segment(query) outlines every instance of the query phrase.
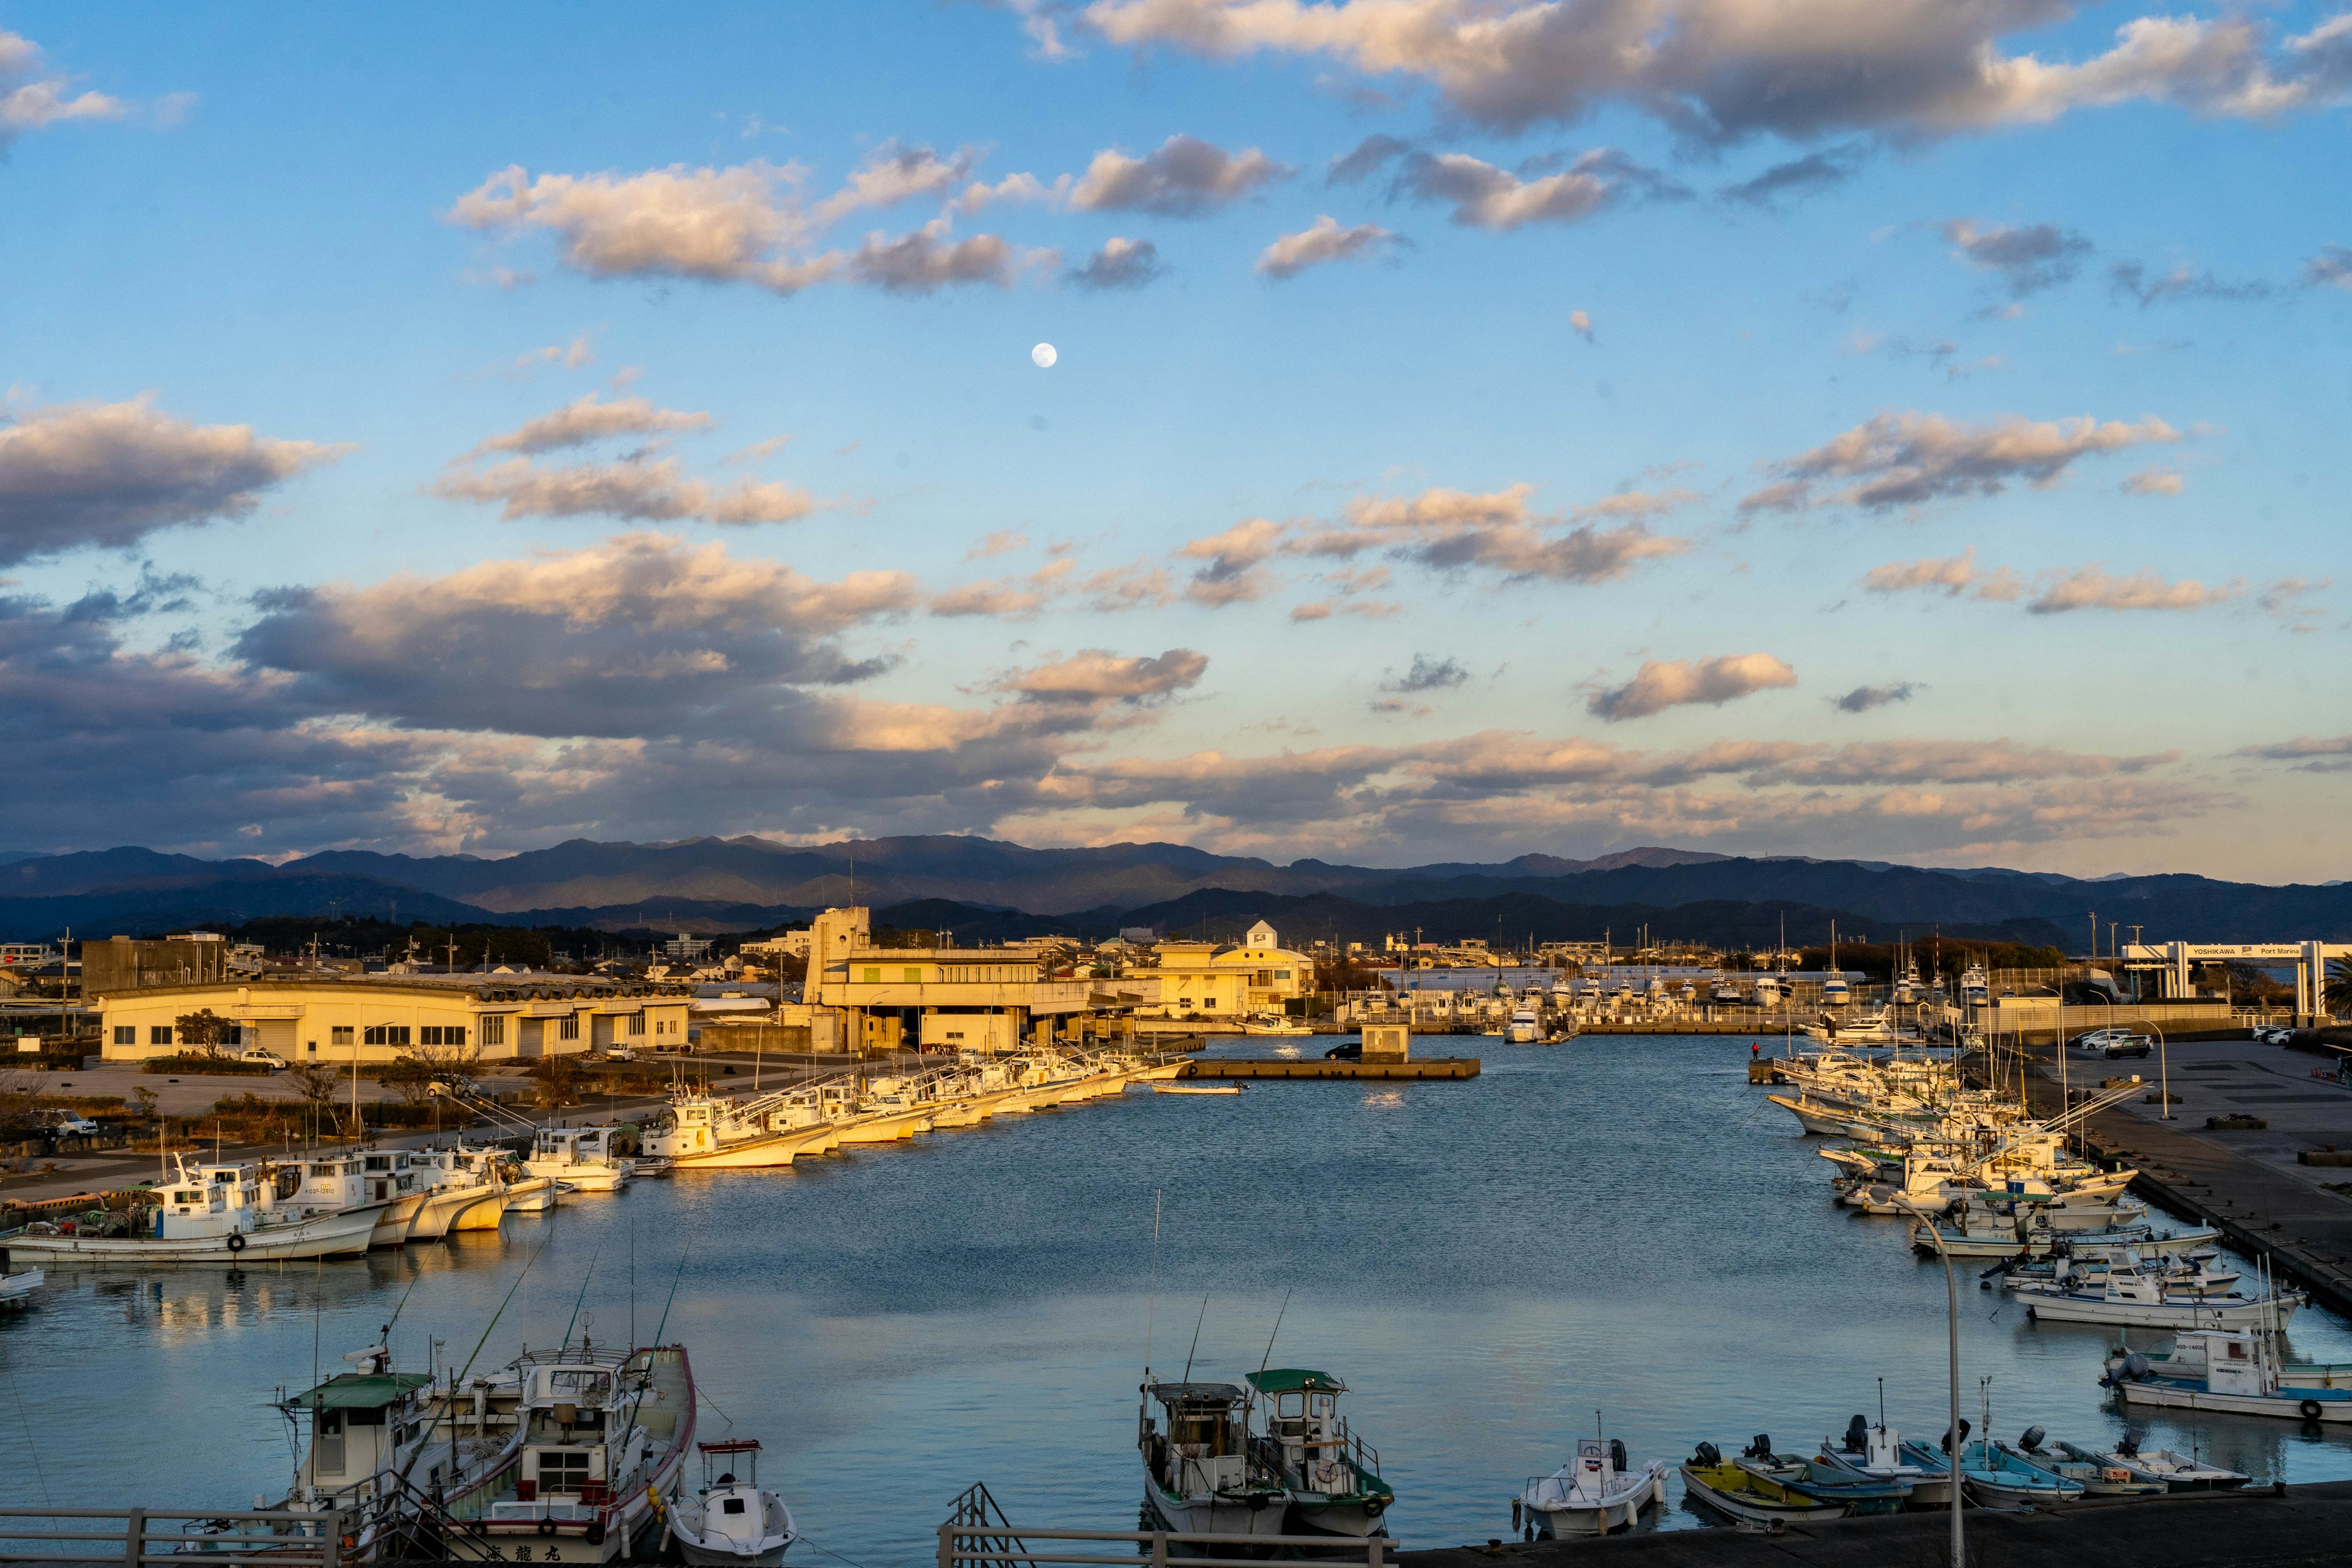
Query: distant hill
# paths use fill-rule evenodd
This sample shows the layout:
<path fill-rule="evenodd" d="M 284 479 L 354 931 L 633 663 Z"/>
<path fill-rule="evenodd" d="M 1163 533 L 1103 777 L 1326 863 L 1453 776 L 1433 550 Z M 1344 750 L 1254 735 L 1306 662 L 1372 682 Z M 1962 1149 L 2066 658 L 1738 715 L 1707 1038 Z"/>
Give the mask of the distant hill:
<path fill-rule="evenodd" d="M 956 916 L 971 929 L 1013 931 L 1013 915 L 1100 935 L 1120 925 L 1221 917 L 1223 894 L 1255 909 L 1309 909 L 1297 901 L 1328 898 L 1326 924 L 1370 931 L 1445 927 L 1452 935 L 1551 933 L 1546 921 L 1634 926 L 1701 940 L 1765 941 L 1751 919 L 1805 910 L 1882 939 L 1934 929 L 1990 934 L 2032 925 L 2076 951 L 2087 941 L 2086 910 L 2153 940 L 2352 939 L 2352 889 L 2339 884 L 2273 887 L 2179 875 L 2082 879 L 2002 868 L 1938 869 L 1848 860 L 1736 857 L 1650 846 L 1583 861 L 1533 853 L 1501 862 L 1370 868 L 1305 858 L 1286 865 L 1162 843 L 1041 850 L 978 837 L 923 836 L 796 847 L 749 837 L 644 845 L 577 839 L 505 858 L 331 851 L 275 867 L 254 859 L 209 860 L 135 847 L 0 859 L 0 939 L 136 934 L 274 915 L 362 913 L 390 919 L 724 931 L 763 930 L 852 900 L 880 910 L 934 900 L 981 913 Z"/>

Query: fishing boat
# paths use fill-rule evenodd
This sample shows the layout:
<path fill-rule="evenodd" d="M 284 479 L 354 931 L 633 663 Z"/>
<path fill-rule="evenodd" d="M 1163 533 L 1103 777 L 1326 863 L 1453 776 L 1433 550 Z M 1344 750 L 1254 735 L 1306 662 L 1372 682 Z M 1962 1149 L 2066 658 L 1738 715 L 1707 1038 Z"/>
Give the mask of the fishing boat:
<path fill-rule="evenodd" d="M 1249 1395 L 1244 1388 L 1225 1383 L 1147 1382 L 1141 1389 L 1146 1402 L 1139 1407 L 1138 1442 L 1145 1474 L 1144 1508 L 1166 1530 L 1194 1533 L 1272 1536 L 1283 1533 L 1289 1491 L 1254 1459 L 1249 1429 Z M 1161 1406 L 1161 1417 L 1148 1414 L 1151 1402 Z"/>
<path fill-rule="evenodd" d="M 2142 1451 L 2135 1436 L 2128 1433 L 2110 1450 L 2097 1450 L 2061 1441 L 2058 1450 L 2079 1462 L 2124 1470 L 2137 1479 L 2159 1482 L 2168 1492 L 2200 1492 L 2237 1489 L 2247 1484 L 2251 1477 L 2168 1450 Z"/>
<path fill-rule="evenodd" d="M 1164 1082 L 1153 1084 L 1153 1092 L 1157 1094 L 1183 1095 L 1237 1095 L 1244 1091 L 1239 1084 L 1205 1084 Z"/>
<path fill-rule="evenodd" d="M 1951 1482 L 1948 1465 L 1938 1464 L 1933 1470 L 1905 1457 L 1899 1434 L 1885 1425 L 1884 1418 L 1874 1427 L 1859 1413 L 1853 1416 L 1842 1440 L 1823 1439 L 1819 1452 L 1822 1462 L 1878 1480 L 1908 1482 L 1910 1489 L 1907 1502 L 1913 1508 L 1934 1508 L 1949 1504 Z"/>
<path fill-rule="evenodd" d="M 1679 1467 L 1686 1496 L 1737 1520 L 1763 1523 L 1830 1520 L 1843 1517 L 1851 1510 L 1851 1503 L 1806 1494 L 1768 1476 L 1759 1475 L 1736 1462 L 1726 1463 L 1713 1443 L 1700 1443 L 1691 1458 Z"/>
<path fill-rule="evenodd" d="M 2011 1449 L 1980 1438 L 1963 1447 L 1959 1462 L 1968 1500 L 1986 1508 L 2012 1510 L 2075 1502 L 2084 1496 L 2084 1487 Z"/>
<path fill-rule="evenodd" d="M 453 1231 L 495 1230 L 506 1208 L 509 1185 L 500 1173 L 509 1157 L 503 1149 L 469 1147 L 462 1139 L 448 1149 L 426 1148 L 409 1152 L 411 1166 L 427 1190 L 407 1232 L 409 1240 L 438 1240 Z"/>
<path fill-rule="evenodd" d="M 2352 1424 L 2352 1387 L 2289 1384 L 2283 1379 L 2277 1332 L 2259 1324 L 2249 1330 L 2183 1331 L 2176 1340 L 2178 1364 L 2160 1370 L 2140 1352 L 2121 1352 L 2108 1357 L 2101 1380 L 2125 1406 L 2163 1407 L 2292 1418 L 2313 1424 Z M 2203 1354 L 2190 1361 L 2178 1356 L 2181 1342 L 2199 1340 Z"/>
<path fill-rule="evenodd" d="M 36 1268 L 10 1274 L 8 1255 L 4 1247 L 0 1247 L 0 1312 L 22 1310 L 30 1306 L 34 1295 L 45 1285 L 45 1271 Z"/>
<path fill-rule="evenodd" d="M 1797 1493 L 1819 1500 L 1843 1502 L 1851 1515 L 1874 1515 L 1899 1511 L 1914 1489 L 1910 1478 L 1900 1475 L 1876 1477 L 1814 1457 L 1779 1455 L 1773 1448 L 1769 1435 L 1759 1434 L 1735 1462 L 1741 1468 Z"/>
<path fill-rule="evenodd" d="M 306 1184 L 302 1166 L 195 1165 L 175 1154 L 176 1173 L 152 1194 L 154 1205 L 106 1213 L 94 1221 L 34 1222 L 6 1237 L 5 1247 L 15 1258 L 49 1263 L 138 1264 L 179 1263 L 236 1267 L 266 1260 L 355 1256 L 366 1251 L 384 1204 L 362 1202 L 339 1208 L 297 1201 Z M 320 1185 L 356 1184 L 357 1161 L 315 1161 Z"/>
<path fill-rule="evenodd" d="M 2061 1479 L 2080 1485 L 2084 1496 L 2132 1498 L 2163 1495 L 2168 1489 L 2162 1481 L 2133 1474 L 2129 1468 L 2082 1456 L 2074 1446 L 2061 1443 L 2055 1455 L 2043 1449 L 2046 1430 L 2036 1425 L 2026 1429 L 2013 1448 L 2007 1445 L 1996 1446 Z"/>
<path fill-rule="evenodd" d="M 2212 1296 L 2169 1289 L 2163 1273 L 2129 1255 L 2111 1264 L 2103 1281 L 2095 1287 L 2065 1279 L 2021 1284 L 2016 1293 L 2037 1321 L 2089 1322 L 2189 1331 L 2261 1328 L 2280 1331 L 2308 1298 L 2302 1291 L 2273 1289 L 2254 1298 L 2237 1294 Z"/>
<path fill-rule="evenodd" d="M 551 1177 L 536 1177 L 526 1175 L 508 1188 L 502 1212 L 522 1214 L 541 1214 L 553 1211 L 563 1198 L 578 1191 L 576 1187 Z"/>
<path fill-rule="evenodd" d="M 1551 1476 L 1528 1478 L 1513 1512 L 1541 1536 L 1603 1535 L 1634 1527 L 1643 1511 L 1664 1503 L 1667 1463 L 1655 1459 L 1639 1470 L 1631 1467 L 1623 1442 L 1597 1436 L 1578 1439 L 1576 1458 Z"/>
<path fill-rule="evenodd" d="M 541 1128 L 535 1133 L 531 1152 L 523 1164 L 530 1175 L 551 1177 L 583 1192 L 603 1193 L 618 1191 L 627 1183 L 633 1168 L 631 1162 L 617 1152 L 614 1142 L 623 1130 L 613 1125 L 573 1128 Z"/>
<path fill-rule="evenodd" d="M 2107 1360 L 2110 1372 L 2129 1359 L 2141 1373 L 2200 1381 L 2206 1376 L 2213 1334 L 2191 1331 L 2178 1334 L 2168 1351 L 2137 1352 L 2121 1343 Z M 2318 1363 L 2284 1360 L 2283 1346 L 2277 1371 L 2277 1382 L 2283 1387 L 2352 1388 L 2352 1363 Z"/>
<path fill-rule="evenodd" d="M 680 1493 L 668 1507 L 668 1531 L 685 1562 L 698 1568 L 726 1568 L 738 1564 L 759 1568 L 775 1568 L 796 1538 L 792 1514 L 779 1495 L 758 1487 L 756 1465 L 761 1445 L 754 1438 L 697 1444 L 703 1464 L 703 1486 L 692 1498 Z M 748 1471 L 740 1479 L 732 1471 L 738 1464 Z"/>
<path fill-rule="evenodd" d="M 580 1344 L 523 1354 L 509 1369 L 517 1380 L 516 1415 L 520 1459 L 481 1500 L 447 1511 L 483 1548 L 514 1561 L 598 1564 L 625 1559 L 656 1546 L 660 1535 L 659 1499 L 675 1495 L 680 1471 L 694 1440 L 696 1396 L 687 1352 L 677 1343 L 625 1351 L 594 1347 L 583 1338 Z"/>
<path fill-rule="evenodd" d="M 1503 1037 L 1507 1044 L 1538 1044 L 1542 1037 L 1541 1023 L 1537 1010 L 1531 1005 L 1523 1005 L 1513 1011 L 1504 1029 Z"/>
<path fill-rule="evenodd" d="M 247 1538 L 278 1537 L 292 1545 L 318 1531 L 310 1516 L 342 1512 L 345 1563 L 386 1562 L 413 1554 L 407 1534 L 452 1512 L 471 1510 L 510 1479 L 520 1449 L 519 1429 L 493 1430 L 487 1420 L 478 1420 L 470 1436 L 457 1415 L 458 1405 L 428 1373 L 392 1371 L 389 1351 L 381 1344 L 343 1357 L 355 1367 L 278 1402 L 278 1408 L 295 1432 L 300 1453 L 289 1493 L 267 1511 L 285 1511 L 286 1521 L 257 1521 L 229 1530 L 235 1540 L 207 1537 L 203 1549 L 256 1551 Z"/>
<path fill-rule="evenodd" d="M 1263 1469 L 1283 1486 L 1289 1499 L 1288 1521 L 1306 1531 L 1362 1538 L 1384 1531 L 1381 1518 L 1394 1502 L 1393 1489 L 1381 1477 L 1378 1453 L 1352 1434 L 1335 1406 L 1346 1385 L 1329 1373 L 1307 1369 L 1287 1368 L 1253 1372 L 1245 1379 L 1265 1409 L 1265 1431 L 1252 1438 L 1252 1454 Z"/>

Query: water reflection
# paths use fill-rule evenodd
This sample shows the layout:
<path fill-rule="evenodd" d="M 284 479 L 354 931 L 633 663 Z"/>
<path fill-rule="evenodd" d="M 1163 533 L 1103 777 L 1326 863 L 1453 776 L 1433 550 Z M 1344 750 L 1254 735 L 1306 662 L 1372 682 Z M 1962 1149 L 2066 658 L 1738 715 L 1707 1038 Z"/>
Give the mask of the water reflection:
<path fill-rule="evenodd" d="M 1414 1544 L 1479 1541 L 1508 1531 L 1510 1500 L 1527 1476 L 1554 1470 L 1597 1419 L 1640 1459 L 1682 1459 L 1702 1437 L 1733 1449 L 1759 1431 L 1792 1446 L 1838 1431 L 1885 1388 L 1893 1423 L 1931 1441 L 1945 1425 L 1943 1270 L 1905 1250 L 1902 1225 L 1833 1208 L 1816 1147 L 1744 1081 L 1745 1040 L 1590 1037 L 1548 1048 L 1460 1039 L 1488 1053 L 1486 1074 L 1464 1084 L 1257 1083 L 1237 1097 L 1129 1096 L 761 1173 L 680 1178 L 363 1262 L 146 1277 L 58 1269 L 42 1307 L 0 1325 L 0 1494 L 217 1507 L 284 1487 L 292 1458 L 270 1400 L 391 1331 L 403 1366 L 495 1362 L 561 1337 L 576 1306 L 598 1339 L 683 1338 L 703 1386 L 706 1435 L 757 1435 L 812 1542 L 875 1568 L 930 1559 L 929 1530 L 961 1489 L 983 1478 L 1015 1518 L 1120 1528 L 1141 1488 L 1132 1436 L 1147 1339 L 1156 1371 L 1232 1379 L 1261 1364 L 1286 1291 L 1293 1293 L 1272 1359 L 1328 1369 L 1350 1384 L 1345 1405 L 1400 1494 L 1391 1528 Z M 2041 1423 L 2056 1437 L 2102 1445 L 2125 1429 L 2095 1384 L 2111 1330 L 2032 1322 L 2015 1303 L 1962 1276 L 1964 1405 L 1990 1373 L 1999 1436 Z M 2268 1481 L 2352 1478 L 2352 1439 L 2259 1420 L 2151 1421 L 2144 1444 L 2190 1450 Z M 2291 1336 L 2298 1357 L 2352 1361 L 2352 1331 L 2327 1313 L 2306 1311 Z M 1153 1192 L 1162 1194 L 1159 1300 L 1148 1300 Z"/>

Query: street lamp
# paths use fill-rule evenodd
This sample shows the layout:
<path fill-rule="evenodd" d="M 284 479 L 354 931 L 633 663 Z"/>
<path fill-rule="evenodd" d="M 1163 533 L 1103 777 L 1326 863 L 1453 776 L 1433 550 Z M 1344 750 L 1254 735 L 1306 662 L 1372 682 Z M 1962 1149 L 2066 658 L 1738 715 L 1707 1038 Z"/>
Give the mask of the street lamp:
<path fill-rule="evenodd" d="M 1961 1436 L 1959 1415 L 1959 1367 L 1956 1277 L 1946 1243 L 1936 1225 L 1906 1195 L 1902 1204 L 1915 1216 L 1915 1223 L 1927 1225 L 1947 1277 L 1948 1309 L 1949 1406 L 1948 1476 L 1949 1479 L 1949 1534 L 1951 1568 L 1965 1568 L 1962 1510 Z"/>
<path fill-rule="evenodd" d="M 2161 1111 L 2163 1120 L 2174 1120 L 2168 1090 L 2168 1053 L 2161 1026 L 2150 1021 L 2143 1019 L 2148 1028 L 2156 1034 L 2159 1046 Z"/>

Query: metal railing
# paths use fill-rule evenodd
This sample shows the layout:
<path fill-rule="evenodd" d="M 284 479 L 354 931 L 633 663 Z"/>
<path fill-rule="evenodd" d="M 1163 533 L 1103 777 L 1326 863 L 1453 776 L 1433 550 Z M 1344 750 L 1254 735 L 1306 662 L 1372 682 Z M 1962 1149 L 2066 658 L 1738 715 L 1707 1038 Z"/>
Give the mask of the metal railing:
<path fill-rule="evenodd" d="M 1235 1556 L 1306 1558 L 1343 1567 L 1386 1568 L 1401 1543 L 1381 1534 L 1360 1538 L 1334 1535 L 1297 1536 L 1156 1531 L 1112 1531 L 1013 1527 L 1007 1523 L 966 1524 L 950 1521 L 939 1526 L 938 1568 L 1033 1568 L 1041 1564 L 1094 1565 L 1097 1568 L 1137 1568 L 1148 1559 L 1151 1568 L 1230 1568 Z M 1108 1554 L 1034 1545 L 1037 1542 L 1122 1543 L 1126 1549 Z M 1213 1554 L 1177 1555 L 1170 1548 L 1180 1542 Z"/>
<path fill-rule="evenodd" d="M 194 1560 L 219 1565 L 274 1565 L 278 1568 L 342 1568 L 351 1521 L 342 1511 L 254 1510 L 0 1507 L 0 1561 L 104 1564 L 132 1568 L 174 1563 L 185 1568 Z M 240 1528 L 297 1528 L 288 1533 L 245 1533 Z M 58 1542 L 62 1550 L 23 1550 L 21 1543 Z M 194 1524 L 225 1527 L 210 1533 L 188 1530 Z"/>

